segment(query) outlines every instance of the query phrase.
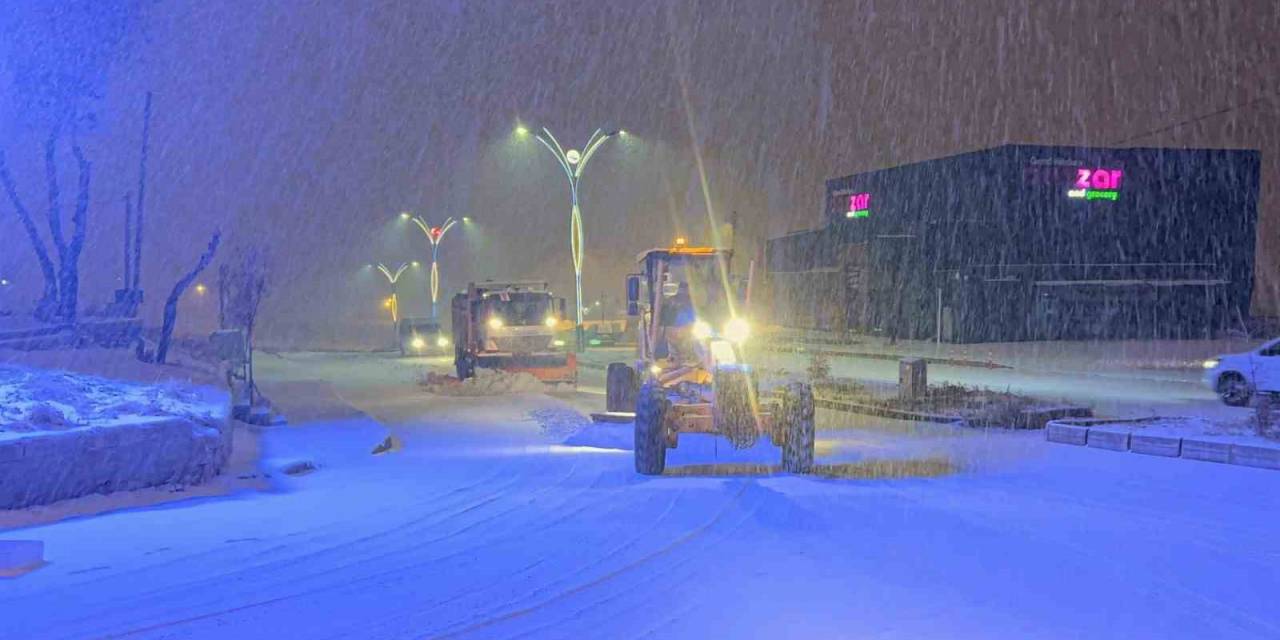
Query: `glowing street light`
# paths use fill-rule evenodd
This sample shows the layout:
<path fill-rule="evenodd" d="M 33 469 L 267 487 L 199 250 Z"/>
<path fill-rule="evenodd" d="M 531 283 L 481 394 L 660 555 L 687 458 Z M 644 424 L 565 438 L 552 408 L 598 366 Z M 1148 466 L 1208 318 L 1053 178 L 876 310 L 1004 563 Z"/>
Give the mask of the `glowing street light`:
<path fill-rule="evenodd" d="M 411 266 L 418 266 L 417 261 L 410 263 L 402 262 L 394 271 L 384 264 L 380 263 L 372 265 L 387 278 L 391 288 L 391 295 L 384 303 L 384 307 L 389 308 L 392 318 L 393 324 L 398 324 L 398 281 L 403 273 Z"/>
<path fill-rule="evenodd" d="M 597 128 L 581 151 L 574 149 L 565 150 L 547 128 L 543 127 L 536 137 L 552 154 L 565 173 L 569 183 L 571 200 L 570 240 L 575 280 L 575 303 L 576 315 L 575 334 L 577 351 L 583 351 L 583 322 L 584 314 L 582 290 L 582 269 L 585 241 L 579 203 L 579 183 L 586 165 L 603 143 L 612 136 L 619 135 L 620 131 L 606 132 Z M 523 126 L 518 126 L 516 132 L 523 137 L 530 131 Z"/>
<path fill-rule="evenodd" d="M 437 318 L 437 307 L 439 283 L 438 260 L 438 251 L 442 239 L 449 229 L 459 222 L 450 216 L 440 226 L 432 226 L 420 216 L 414 216 L 406 211 L 400 214 L 401 219 L 411 220 L 426 234 L 431 246 L 431 291 L 432 319 Z M 469 218 L 464 217 L 462 222 L 470 222 Z"/>

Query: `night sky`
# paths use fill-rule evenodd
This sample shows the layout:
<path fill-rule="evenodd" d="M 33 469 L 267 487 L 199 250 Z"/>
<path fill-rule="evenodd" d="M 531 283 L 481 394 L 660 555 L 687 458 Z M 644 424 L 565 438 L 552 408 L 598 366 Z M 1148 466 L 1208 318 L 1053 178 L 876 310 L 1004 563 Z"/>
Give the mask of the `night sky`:
<path fill-rule="evenodd" d="M 517 124 L 549 127 L 566 146 L 580 146 L 596 127 L 623 128 L 634 135 L 608 142 L 584 172 L 582 198 L 587 237 L 586 296 L 618 298 L 635 253 L 682 233 L 705 239 L 708 208 L 720 220 L 739 213 L 738 249 L 754 253 L 762 238 L 818 224 L 826 178 L 1010 142 L 1073 145 L 1247 147 L 1263 151 L 1263 186 L 1255 314 L 1275 314 L 1278 304 L 1280 101 L 1280 4 L 1270 0 L 1219 2 L 857 2 L 403 1 L 332 0 L 143 2 L 135 7 L 120 43 L 104 53 L 94 46 L 100 35 L 74 3 L 6 0 L 0 30 L 0 140 L 30 209 L 44 212 L 42 131 L 24 122 L 15 71 L 54 48 L 103 53 L 105 66 L 94 126 L 77 135 L 95 169 L 82 296 L 84 309 L 102 306 L 119 283 L 124 193 L 135 188 L 145 91 L 155 92 L 144 267 L 148 322 L 158 322 L 158 305 L 216 228 L 224 230 L 226 256 L 247 243 L 268 242 L 274 249 L 273 291 L 263 312 L 268 336 L 343 336 L 378 317 L 385 283 L 359 268 L 369 262 L 426 259 L 427 243 L 420 231 L 394 222 L 403 209 L 433 220 L 468 214 L 479 224 L 444 239 L 441 270 L 450 289 L 472 278 L 542 277 L 571 299 L 567 183 L 545 150 L 512 134 Z M 15 282 L 0 304 L 25 310 L 39 293 L 39 272 L 7 199 L 0 199 L 0 275 Z M 426 312 L 426 273 L 406 283 L 408 312 Z M 192 298 L 187 329 L 207 329 L 211 305 Z M 63 155 L 65 198 L 73 197 L 74 161 Z"/>

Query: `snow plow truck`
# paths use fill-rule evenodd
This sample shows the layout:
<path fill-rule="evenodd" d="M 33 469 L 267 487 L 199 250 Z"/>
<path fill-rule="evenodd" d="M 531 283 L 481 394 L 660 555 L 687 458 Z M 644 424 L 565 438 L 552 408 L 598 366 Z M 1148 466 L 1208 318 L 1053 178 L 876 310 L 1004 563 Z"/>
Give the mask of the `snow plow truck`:
<path fill-rule="evenodd" d="M 452 325 L 456 374 L 461 381 L 473 377 L 477 367 L 529 373 L 545 383 L 577 383 L 577 357 L 565 347 L 565 341 L 557 338 L 557 329 L 563 316 L 564 300 L 553 296 L 546 282 L 528 281 L 501 282 L 488 281 L 469 284 L 466 290 L 455 295 L 452 301 Z"/>
<path fill-rule="evenodd" d="M 782 466 L 792 473 L 808 472 L 813 465 L 815 437 L 813 393 L 810 384 L 795 381 L 775 389 L 767 398 L 760 395 L 755 371 L 743 356 L 751 328 L 748 319 L 739 313 L 750 299 L 750 278 L 741 297 L 728 273 L 729 250 L 690 246 L 678 239 L 673 247 L 649 250 L 638 257 L 641 272 L 626 278 L 628 315 L 638 317 L 635 361 L 611 363 L 607 370 L 607 411 L 622 414 L 634 408 L 634 462 L 637 473 L 656 476 L 665 470 L 666 450 L 677 447 L 682 433 L 715 434 L 726 438 L 737 448 L 751 447 L 763 434 L 782 450 Z"/>

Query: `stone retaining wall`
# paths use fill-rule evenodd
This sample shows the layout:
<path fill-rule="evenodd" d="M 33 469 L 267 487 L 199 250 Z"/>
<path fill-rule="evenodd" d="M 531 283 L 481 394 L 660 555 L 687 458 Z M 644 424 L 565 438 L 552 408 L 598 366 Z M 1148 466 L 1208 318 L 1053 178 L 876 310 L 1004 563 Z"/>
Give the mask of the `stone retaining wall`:
<path fill-rule="evenodd" d="M 0 442 L 0 509 L 22 508 L 97 493 L 102 494 L 168 484 L 198 484 L 216 476 L 226 464 L 231 451 L 232 426 L 226 418 L 204 421 L 188 418 L 164 417 L 134 424 L 88 427 L 59 432 L 42 432 Z"/>

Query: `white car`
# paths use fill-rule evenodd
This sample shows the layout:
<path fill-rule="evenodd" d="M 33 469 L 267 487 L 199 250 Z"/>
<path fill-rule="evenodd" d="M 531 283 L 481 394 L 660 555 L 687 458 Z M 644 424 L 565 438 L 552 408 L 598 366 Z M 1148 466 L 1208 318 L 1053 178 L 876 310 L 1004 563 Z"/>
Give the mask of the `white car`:
<path fill-rule="evenodd" d="M 1221 355 L 1203 362 L 1204 374 L 1203 381 L 1212 390 L 1217 393 L 1224 403 L 1231 406 L 1246 406 L 1257 391 L 1280 392 L 1280 339 L 1274 339 L 1249 352 Z"/>

